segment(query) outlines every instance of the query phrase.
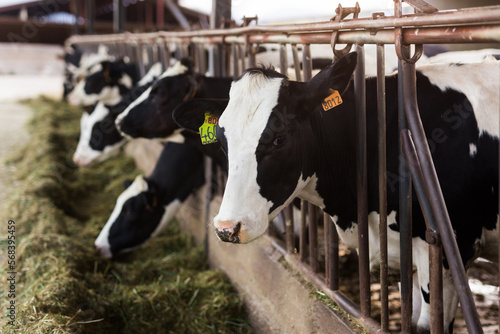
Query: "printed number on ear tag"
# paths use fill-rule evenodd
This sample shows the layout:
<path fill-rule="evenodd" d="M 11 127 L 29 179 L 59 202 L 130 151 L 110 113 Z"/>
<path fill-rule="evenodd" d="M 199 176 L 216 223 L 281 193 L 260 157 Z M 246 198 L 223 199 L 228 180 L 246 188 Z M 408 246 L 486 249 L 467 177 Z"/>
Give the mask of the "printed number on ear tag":
<path fill-rule="evenodd" d="M 216 127 L 218 122 L 218 118 L 214 116 L 209 112 L 205 112 L 205 119 L 203 124 L 199 128 L 199 132 L 201 140 L 203 145 L 209 144 L 217 142 L 216 135 Z"/>
<path fill-rule="evenodd" d="M 324 111 L 327 111 L 343 103 L 342 99 L 340 95 L 337 90 L 334 90 L 330 89 L 330 92 L 332 92 L 332 94 L 326 98 L 324 100 L 322 104 Z"/>

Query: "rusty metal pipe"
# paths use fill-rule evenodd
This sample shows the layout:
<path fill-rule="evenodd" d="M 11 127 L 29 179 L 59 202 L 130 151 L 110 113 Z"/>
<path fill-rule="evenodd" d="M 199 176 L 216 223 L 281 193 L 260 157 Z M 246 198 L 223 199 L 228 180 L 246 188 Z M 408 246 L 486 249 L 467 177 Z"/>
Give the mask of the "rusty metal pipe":
<path fill-rule="evenodd" d="M 413 271 L 412 260 L 412 195 L 411 178 L 406 164 L 404 159 L 399 159 L 399 214 L 400 240 L 401 300 L 401 313 L 402 319 L 401 321 L 402 333 L 412 333 L 412 325 L 411 321 L 412 317 L 412 275 Z M 398 126 L 399 132 L 407 128 L 407 124 L 406 115 L 404 111 L 404 105 L 403 80 L 404 74 L 402 70 L 401 61 L 398 61 Z"/>
<path fill-rule="evenodd" d="M 317 273 L 319 268 L 318 249 L 318 242 L 317 233 L 318 235 L 317 212 L 316 207 L 312 203 L 308 203 L 309 225 L 308 232 L 309 230 L 309 264 L 313 273 Z"/>
<path fill-rule="evenodd" d="M 308 249 L 307 246 L 307 237 L 306 237 L 308 204 L 305 200 L 301 200 L 301 217 L 300 224 L 299 253 L 299 257 L 301 262 L 305 262 L 307 258 Z"/>
<path fill-rule="evenodd" d="M 429 245 L 430 298 L 431 314 L 431 333 L 440 334 L 444 332 L 443 315 L 443 302 L 442 269 L 443 260 L 442 255 L 442 249 L 439 234 L 436 234 L 436 228 L 437 224 L 427 195 L 426 179 L 423 178 L 422 168 L 418 158 L 414 144 L 409 130 L 403 130 L 401 133 L 402 148 L 409 168 L 411 173 L 414 186 L 424 217 L 427 227 L 427 235 L 433 234 L 434 238 L 427 238 Z"/>
<path fill-rule="evenodd" d="M 288 253 L 294 253 L 295 247 L 294 225 L 293 212 L 293 204 L 289 204 L 285 209 L 285 213 L 286 239 L 286 248 Z"/>
<path fill-rule="evenodd" d="M 387 242 L 387 174 L 386 141 L 386 130 L 385 75 L 385 62 L 384 45 L 378 44 L 377 47 L 377 101 L 378 123 L 378 159 L 379 181 L 379 217 L 380 267 L 380 282 L 381 290 L 380 294 L 381 304 L 381 326 L 384 331 L 388 331 L 389 312 L 388 301 L 388 265 Z"/>
<path fill-rule="evenodd" d="M 427 191 L 434 215 L 438 224 L 438 229 L 442 239 L 444 249 L 458 293 L 460 303 L 462 307 L 467 327 L 470 333 L 481 333 L 482 329 L 467 278 L 458 247 L 455 239 L 453 230 L 432 159 L 418 110 L 416 91 L 416 76 L 414 63 L 404 62 L 404 80 L 405 108 L 408 122 L 408 126 L 415 140 L 414 141 L 417 154 L 422 167 L 423 177 L 428 181 L 427 186 Z"/>
<path fill-rule="evenodd" d="M 312 77 L 312 59 L 310 49 L 310 45 L 308 44 L 304 44 L 303 47 L 303 58 L 302 62 L 303 68 L 303 74 L 304 82 L 305 82 L 309 81 Z"/>
<path fill-rule="evenodd" d="M 366 95 L 364 61 L 364 47 L 357 44 L 356 49 L 358 56 L 357 66 L 354 75 L 354 86 L 356 106 L 356 121 L 357 141 L 356 164 L 357 205 L 358 243 L 359 258 L 360 298 L 361 308 L 363 316 L 369 316 L 371 304 L 370 287 L 369 256 L 368 212 L 367 197 L 368 192 L 367 181 L 366 117 Z"/>

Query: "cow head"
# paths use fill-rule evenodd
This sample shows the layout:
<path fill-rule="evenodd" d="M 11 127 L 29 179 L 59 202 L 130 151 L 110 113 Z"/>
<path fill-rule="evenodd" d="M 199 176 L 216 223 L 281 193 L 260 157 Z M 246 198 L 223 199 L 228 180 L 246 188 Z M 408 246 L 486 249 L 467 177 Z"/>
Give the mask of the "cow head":
<path fill-rule="evenodd" d="M 135 65 L 127 64 L 122 61 L 110 62 L 112 61 L 104 61 L 92 66 L 88 71 L 87 75 L 84 79 L 80 80 L 68 97 L 69 102 L 75 105 L 79 105 L 84 106 L 93 105 L 100 101 L 110 105 L 113 105 L 119 102 L 121 95 L 132 88 L 137 75 Z"/>
<path fill-rule="evenodd" d="M 227 154 L 229 167 L 227 183 L 219 213 L 214 219 L 214 225 L 219 238 L 224 241 L 238 243 L 250 242 L 264 233 L 272 219 L 297 196 L 311 201 L 317 205 L 323 206 L 323 200 L 316 189 L 317 180 L 314 167 L 310 162 L 315 146 L 325 145 L 318 140 L 321 136 L 316 130 L 311 117 L 322 117 L 322 101 L 331 94 L 330 88 L 342 94 L 346 91 L 356 64 L 356 53 L 351 53 L 320 72 L 308 83 L 290 81 L 284 76 L 272 70 L 266 69 L 249 69 L 231 85 L 229 102 L 218 121 L 217 138 Z M 198 107 L 191 105 L 200 115 L 218 108 L 211 101 L 204 104 L 199 100 Z M 190 125 L 194 129 L 201 124 Z M 197 115 L 198 123 L 202 116 Z M 189 124 L 180 122 L 183 127 Z M 218 113 L 222 112 L 219 106 Z"/>
<path fill-rule="evenodd" d="M 142 176 L 137 176 L 135 180 L 130 184 L 126 184 L 126 189 L 118 198 L 114 209 L 109 219 L 96 240 L 95 245 L 100 255 L 110 258 L 118 254 L 119 252 L 131 250 L 139 246 L 149 239 L 157 234 L 174 216 L 168 212 L 178 212 L 173 206 L 180 206 L 180 201 L 175 201 L 166 206 L 162 206 L 159 202 L 154 184 Z"/>
<path fill-rule="evenodd" d="M 89 166 L 93 163 L 103 161 L 118 153 L 121 146 L 124 144 L 125 140 L 117 130 L 114 123 L 116 116 L 111 107 L 107 106 L 100 102 L 96 106 L 91 112 L 83 112 L 80 122 L 80 136 L 76 151 L 73 156 L 73 161 L 79 166 Z"/>
<path fill-rule="evenodd" d="M 182 61 L 177 62 L 163 73 L 153 85 L 136 100 L 121 114 L 117 118 L 116 123 L 119 130 L 126 136 L 134 138 L 140 137 L 147 138 L 165 138 L 171 135 L 177 127 L 172 119 L 172 111 L 180 104 L 194 95 L 196 84 L 190 69 L 190 65 L 186 59 Z"/>

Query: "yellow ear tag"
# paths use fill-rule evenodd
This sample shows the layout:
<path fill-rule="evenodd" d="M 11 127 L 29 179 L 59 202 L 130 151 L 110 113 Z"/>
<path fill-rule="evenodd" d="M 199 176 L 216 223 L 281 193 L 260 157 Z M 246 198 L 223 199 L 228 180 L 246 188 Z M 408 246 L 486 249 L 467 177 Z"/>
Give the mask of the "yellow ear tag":
<path fill-rule="evenodd" d="M 324 111 L 327 111 L 343 103 L 342 99 L 338 91 L 330 89 L 330 92 L 332 92 L 332 94 L 326 98 L 324 100 L 322 104 Z"/>
<path fill-rule="evenodd" d="M 216 128 L 218 121 L 218 117 L 213 116 L 210 112 L 205 112 L 205 119 L 203 124 L 199 128 L 199 132 L 202 144 L 204 145 L 213 143 L 217 142 L 216 135 Z"/>

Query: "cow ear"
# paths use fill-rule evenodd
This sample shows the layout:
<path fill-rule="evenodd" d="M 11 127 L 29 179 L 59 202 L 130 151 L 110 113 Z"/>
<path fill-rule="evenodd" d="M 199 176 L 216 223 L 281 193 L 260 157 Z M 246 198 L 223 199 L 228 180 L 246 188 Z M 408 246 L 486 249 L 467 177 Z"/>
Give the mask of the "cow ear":
<path fill-rule="evenodd" d="M 334 63 L 320 71 L 319 73 L 308 82 L 308 92 L 309 92 L 317 96 L 319 94 L 322 100 L 331 94 L 330 89 L 337 90 L 342 95 L 347 89 L 349 85 L 357 63 L 357 52 L 351 52 L 338 60 Z"/>
<path fill-rule="evenodd" d="M 125 179 L 123 182 L 124 189 L 126 189 L 134 182 L 128 179 Z"/>
<path fill-rule="evenodd" d="M 193 68 L 193 62 L 190 58 L 186 57 L 185 57 L 180 60 L 181 64 L 187 68 L 188 70 L 188 72 L 192 72 Z"/>
<path fill-rule="evenodd" d="M 204 122 L 206 112 L 210 112 L 214 117 L 219 118 L 227 106 L 229 99 L 196 99 L 194 100 L 186 101 L 174 110 L 173 115 L 173 119 L 180 127 L 197 133 L 200 127 Z"/>

